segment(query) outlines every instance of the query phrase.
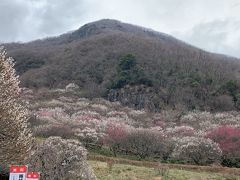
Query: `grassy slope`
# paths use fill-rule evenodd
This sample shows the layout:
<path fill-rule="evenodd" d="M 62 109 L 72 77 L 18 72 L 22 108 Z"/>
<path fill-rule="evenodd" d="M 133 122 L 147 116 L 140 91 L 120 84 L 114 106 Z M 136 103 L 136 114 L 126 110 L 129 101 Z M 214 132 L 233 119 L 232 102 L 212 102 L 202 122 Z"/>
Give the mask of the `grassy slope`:
<path fill-rule="evenodd" d="M 114 164 L 120 164 L 131 165 L 141 167 L 152 168 L 156 168 L 160 166 L 166 169 L 166 168 L 182 170 L 198 172 L 215 173 L 225 174 L 239 176 L 240 178 L 240 169 L 238 168 L 232 168 L 217 166 L 202 166 L 186 164 L 181 164 L 163 163 L 159 164 L 158 162 L 149 160 L 140 160 L 142 161 L 136 160 L 132 160 L 128 158 L 110 157 L 108 157 L 100 155 L 93 154 L 89 154 L 88 156 L 88 160 L 106 162 L 114 162 Z"/>
<path fill-rule="evenodd" d="M 240 177 L 228 175 L 221 175 L 216 173 L 196 172 L 187 171 L 183 170 L 171 169 L 168 172 L 167 170 L 164 176 L 161 176 L 161 174 L 158 170 L 153 168 L 139 167 L 130 165 L 116 164 L 113 165 L 112 170 L 110 170 L 107 164 L 108 163 L 96 161 L 89 161 L 90 164 L 93 168 L 97 177 L 101 180 L 146 180 L 144 179 L 153 180 L 167 179 L 170 180 L 223 180 L 240 180 Z"/>

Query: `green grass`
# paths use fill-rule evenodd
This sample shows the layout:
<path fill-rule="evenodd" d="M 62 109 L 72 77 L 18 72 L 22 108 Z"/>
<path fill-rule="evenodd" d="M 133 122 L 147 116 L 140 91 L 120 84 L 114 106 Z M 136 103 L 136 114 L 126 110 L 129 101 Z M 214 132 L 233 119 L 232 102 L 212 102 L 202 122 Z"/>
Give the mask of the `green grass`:
<path fill-rule="evenodd" d="M 93 168 L 96 175 L 99 180 L 240 180 L 240 177 L 228 175 L 223 175 L 215 173 L 199 172 L 195 172 L 183 170 L 172 169 L 159 171 L 158 169 L 142 167 L 134 166 L 130 165 L 116 164 L 114 164 L 111 170 L 107 163 L 98 161 L 89 161 L 89 163 L 92 167 Z"/>

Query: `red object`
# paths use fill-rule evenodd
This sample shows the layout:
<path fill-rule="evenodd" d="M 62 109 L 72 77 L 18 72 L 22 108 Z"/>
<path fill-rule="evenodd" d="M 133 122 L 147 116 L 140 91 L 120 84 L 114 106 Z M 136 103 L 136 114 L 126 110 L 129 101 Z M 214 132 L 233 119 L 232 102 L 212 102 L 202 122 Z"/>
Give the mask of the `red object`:
<path fill-rule="evenodd" d="M 219 144 L 224 154 L 228 154 L 236 156 L 239 156 L 240 154 L 240 128 L 233 127 L 228 126 L 224 126 L 217 128 L 207 133 L 206 137 L 211 139 Z"/>
<path fill-rule="evenodd" d="M 27 166 L 23 166 L 11 165 L 10 168 L 10 173 L 26 173 L 27 171 Z"/>
<path fill-rule="evenodd" d="M 41 175 L 37 172 L 28 172 L 26 177 L 29 178 L 34 179 L 38 179 L 40 176 Z"/>

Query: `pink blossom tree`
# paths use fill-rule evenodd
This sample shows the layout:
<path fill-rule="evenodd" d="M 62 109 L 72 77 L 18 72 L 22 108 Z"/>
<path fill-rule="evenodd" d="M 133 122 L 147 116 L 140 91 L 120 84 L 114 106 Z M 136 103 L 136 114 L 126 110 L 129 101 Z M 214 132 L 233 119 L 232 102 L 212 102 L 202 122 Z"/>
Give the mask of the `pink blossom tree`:
<path fill-rule="evenodd" d="M 120 146 L 122 142 L 122 141 L 126 136 L 127 131 L 126 130 L 125 128 L 118 126 L 111 125 L 113 126 L 109 126 L 106 131 L 106 135 L 107 135 L 104 140 L 107 145 L 110 146 L 110 147 L 114 154 L 115 157 L 116 155 L 116 153 L 120 150 Z"/>
<path fill-rule="evenodd" d="M 218 143 L 223 152 L 222 164 L 226 166 L 229 166 L 240 167 L 240 128 L 233 127 L 227 126 L 224 126 L 217 128 L 207 133 L 206 137 L 207 137 Z"/>
<path fill-rule="evenodd" d="M 224 154 L 228 154 L 238 156 L 240 155 L 240 128 L 238 128 L 227 126 L 223 126 L 218 128 L 217 128 L 207 133 L 206 137 L 207 137 L 218 143 Z"/>

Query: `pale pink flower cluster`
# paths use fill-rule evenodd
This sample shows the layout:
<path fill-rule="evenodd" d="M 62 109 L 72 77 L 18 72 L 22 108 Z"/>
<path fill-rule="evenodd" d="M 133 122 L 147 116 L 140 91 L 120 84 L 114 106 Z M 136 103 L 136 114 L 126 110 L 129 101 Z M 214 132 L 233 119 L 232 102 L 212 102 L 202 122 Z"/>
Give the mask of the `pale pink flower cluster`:
<path fill-rule="evenodd" d="M 105 134 L 106 129 L 113 124 L 123 126 L 130 125 L 131 121 L 125 112 L 117 111 L 111 111 L 104 116 L 95 111 L 87 109 L 83 110 L 78 110 L 71 115 L 66 113 L 67 110 L 62 107 L 57 107 L 53 108 L 39 108 L 35 113 L 37 118 L 41 125 L 33 127 L 34 134 L 42 134 L 45 132 L 50 131 L 55 127 L 57 128 L 62 126 L 67 125 L 72 128 L 72 131 L 74 135 L 80 138 L 78 139 L 85 140 L 95 142 L 101 139 Z M 52 133 L 47 133 L 50 134 Z"/>
<path fill-rule="evenodd" d="M 176 126 L 172 128 L 170 127 L 171 128 L 166 128 L 165 132 L 167 136 L 172 137 L 179 137 L 190 136 L 194 136 L 195 132 L 195 129 L 193 127 L 189 126 Z"/>
<path fill-rule="evenodd" d="M 41 108 L 35 113 L 36 117 L 43 121 L 48 121 L 50 123 L 58 123 L 62 121 L 66 121 L 71 118 L 70 117 L 65 111 L 64 113 L 64 109 L 59 107 L 54 107 L 56 108 Z"/>

